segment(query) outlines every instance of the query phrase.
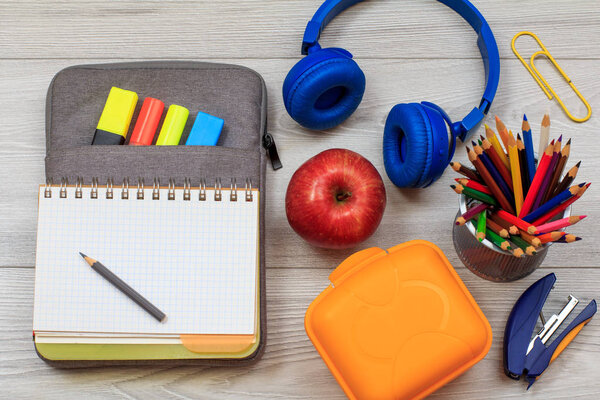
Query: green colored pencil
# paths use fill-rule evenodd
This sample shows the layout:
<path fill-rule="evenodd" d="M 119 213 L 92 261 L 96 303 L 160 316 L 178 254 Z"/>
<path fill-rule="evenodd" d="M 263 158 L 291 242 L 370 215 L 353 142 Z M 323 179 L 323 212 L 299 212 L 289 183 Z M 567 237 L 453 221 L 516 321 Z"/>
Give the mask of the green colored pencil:
<path fill-rule="evenodd" d="M 497 246 L 503 250 L 511 250 L 511 247 L 508 241 L 501 237 L 497 234 L 488 228 L 486 228 L 486 238 L 492 242 L 493 244 Z"/>
<path fill-rule="evenodd" d="M 487 214 L 486 210 L 484 210 L 478 215 L 477 224 L 477 235 L 476 233 L 477 239 L 481 242 L 485 238 L 486 234 Z"/>
<path fill-rule="evenodd" d="M 497 205 L 497 202 L 495 198 L 487 194 L 459 184 L 457 185 L 449 185 L 455 192 L 459 194 L 463 194 L 469 197 L 491 205 Z"/>
<path fill-rule="evenodd" d="M 525 253 L 529 255 L 533 255 L 537 254 L 537 251 L 536 251 L 534 246 L 533 246 L 529 243 L 519 236 L 511 235 L 509 240 L 522 249 Z"/>

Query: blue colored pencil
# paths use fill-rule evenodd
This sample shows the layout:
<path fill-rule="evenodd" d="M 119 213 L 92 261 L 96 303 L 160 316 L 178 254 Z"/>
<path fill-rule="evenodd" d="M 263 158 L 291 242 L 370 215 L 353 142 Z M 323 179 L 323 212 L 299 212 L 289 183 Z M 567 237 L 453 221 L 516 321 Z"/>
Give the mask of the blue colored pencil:
<path fill-rule="evenodd" d="M 578 193 L 579 189 L 585 185 L 585 182 L 578 185 L 573 186 L 567 189 L 555 196 L 535 210 L 524 217 L 522 219 L 527 222 L 531 223 L 539 218 L 573 196 Z"/>
<path fill-rule="evenodd" d="M 511 189 L 491 160 L 488 155 L 484 152 L 480 146 L 475 146 L 474 149 L 477 154 L 482 161 L 484 165 L 505 196 L 508 202 L 514 205 L 514 197 Z"/>
<path fill-rule="evenodd" d="M 529 182 L 527 186 L 529 186 L 535 174 L 536 169 L 531 129 L 526 116 L 524 113 L 522 127 L 523 141 L 525 146 L 526 164 L 528 172 Z"/>

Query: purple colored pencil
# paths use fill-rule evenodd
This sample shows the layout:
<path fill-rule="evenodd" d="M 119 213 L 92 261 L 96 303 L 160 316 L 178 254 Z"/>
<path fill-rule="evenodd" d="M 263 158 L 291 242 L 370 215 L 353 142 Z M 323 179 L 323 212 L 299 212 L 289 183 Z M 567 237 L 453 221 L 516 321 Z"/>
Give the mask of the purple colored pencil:
<path fill-rule="evenodd" d="M 455 224 L 458 225 L 462 225 L 464 224 L 478 214 L 487 209 L 490 205 L 486 203 L 482 203 L 469 209 L 466 212 L 456 219 Z"/>

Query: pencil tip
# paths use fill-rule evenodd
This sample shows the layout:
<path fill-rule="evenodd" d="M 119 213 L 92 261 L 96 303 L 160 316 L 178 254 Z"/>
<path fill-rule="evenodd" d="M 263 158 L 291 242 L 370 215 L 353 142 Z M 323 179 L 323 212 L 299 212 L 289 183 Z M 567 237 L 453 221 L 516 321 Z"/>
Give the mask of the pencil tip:
<path fill-rule="evenodd" d="M 450 185 L 451 188 L 454 189 L 456 188 L 456 185 Z"/>
<path fill-rule="evenodd" d="M 558 139 L 558 142 L 562 142 L 562 139 L 563 135 L 561 134 Z"/>
<path fill-rule="evenodd" d="M 569 138 L 568 142 L 567 140 L 567 145 L 570 145 L 571 143 L 572 138 Z"/>
<path fill-rule="evenodd" d="M 87 256 L 81 252 L 78 253 L 85 259 Z"/>
<path fill-rule="evenodd" d="M 523 115 L 523 120 L 525 121 L 529 121 L 528 120 L 526 116 L 526 114 Z"/>
<path fill-rule="evenodd" d="M 575 165 L 578 169 L 580 167 L 581 161 L 577 162 L 577 164 Z"/>
<path fill-rule="evenodd" d="M 519 133 L 517 133 L 517 139 L 520 140 L 521 140 L 521 137 Z"/>

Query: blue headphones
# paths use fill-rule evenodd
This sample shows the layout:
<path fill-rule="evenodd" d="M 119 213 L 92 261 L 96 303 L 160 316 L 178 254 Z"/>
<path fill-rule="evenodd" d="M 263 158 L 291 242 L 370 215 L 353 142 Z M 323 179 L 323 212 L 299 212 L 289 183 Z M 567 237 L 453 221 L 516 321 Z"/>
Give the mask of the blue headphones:
<path fill-rule="evenodd" d="M 498 48 L 489 26 L 477 9 L 468 0 L 438 0 L 462 16 L 478 34 L 477 42 L 484 63 L 486 87 L 479 105 L 460 121 L 453 123 L 442 108 L 430 102 L 396 104 L 388 115 L 384 131 L 383 150 L 385 169 L 391 181 L 399 187 L 426 187 L 440 177 L 454 154 L 457 136 L 462 142 L 477 128 L 488 111 L 495 95 L 499 80 L 500 66 Z M 332 128 L 347 119 L 357 108 L 363 96 L 365 85 L 365 76 L 348 51 L 340 48 L 323 48 L 317 43 L 321 32 L 332 19 L 344 10 L 363 0 L 326 0 L 307 24 L 300 53 L 307 56 L 300 60 L 289 72 L 283 84 L 283 97 L 286 109 L 291 117 L 304 127 L 317 130 Z"/>

